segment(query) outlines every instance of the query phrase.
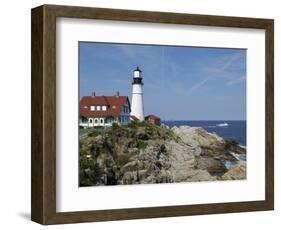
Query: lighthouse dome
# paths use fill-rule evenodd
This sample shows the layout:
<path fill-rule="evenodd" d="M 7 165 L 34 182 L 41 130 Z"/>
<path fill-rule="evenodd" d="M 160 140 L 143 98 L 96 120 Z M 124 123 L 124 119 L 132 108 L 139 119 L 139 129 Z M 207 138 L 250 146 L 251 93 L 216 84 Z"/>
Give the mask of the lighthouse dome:
<path fill-rule="evenodd" d="M 134 78 L 140 78 L 141 76 L 141 72 L 143 71 L 140 70 L 138 66 L 137 67 L 134 71 Z"/>

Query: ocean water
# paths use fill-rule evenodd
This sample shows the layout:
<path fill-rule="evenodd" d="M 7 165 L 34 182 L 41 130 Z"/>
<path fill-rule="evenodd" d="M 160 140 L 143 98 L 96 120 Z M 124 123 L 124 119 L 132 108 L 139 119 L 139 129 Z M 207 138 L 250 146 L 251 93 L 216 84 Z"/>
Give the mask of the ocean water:
<path fill-rule="evenodd" d="M 208 132 L 215 133 L 224 138 L 232 139 L 238 142 L 241 146 L 245 146 L 246 148 L 246 121 L 228 121 L 224 120 L 216 121 L 209 121 L 205 120 L 207 121 L 163 121 L 161 122 L 170 127 L 177 126 L 187 125 L 193 127 L 201 127 L 208 131 Z"/>

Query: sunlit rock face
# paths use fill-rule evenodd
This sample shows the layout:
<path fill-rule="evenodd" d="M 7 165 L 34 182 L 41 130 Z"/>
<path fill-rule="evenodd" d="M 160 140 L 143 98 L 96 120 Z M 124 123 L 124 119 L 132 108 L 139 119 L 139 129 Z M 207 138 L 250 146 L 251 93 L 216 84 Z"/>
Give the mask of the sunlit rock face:
<path fill-rule="evenodd" d="M 246 149 L 239 146 L 237 142 L 224 139 L 199 127 L 180 126 L 169 129 L 159 127 L 155 125 L 144 122 L 133 122 L 126 126 L 118 126 L 105 130 L 95 130 L 87 137 L 80 139 L 80 186 L 103 185 L 134 184 L 170 183 L 179 182 L 194 182 L 205 181 L 246 179 L 246 162 L 239 159 L 246 159 Z"/>

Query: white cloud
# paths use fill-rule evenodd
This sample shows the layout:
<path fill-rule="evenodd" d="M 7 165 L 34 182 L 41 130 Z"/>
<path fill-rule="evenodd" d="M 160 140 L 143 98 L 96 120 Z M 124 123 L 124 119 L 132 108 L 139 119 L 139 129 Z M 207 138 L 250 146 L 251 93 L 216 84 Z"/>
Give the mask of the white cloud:
<path fill-rule="evenodd" d="M 224 59 L 224 63 L 221 67 L 220 70 L 222 71 L 227 70 L 230 66 L 244 56 L 240 53 L 236 54 L 235 54 L 229 57 L 226 57 L 225 61 Z"/>
<path fill-rule="evenodd" d="M 238 78 L 236 78 L 231 80 L 226 83 L 227 86 L 231 86 L 245 81 L 246 80 L 246 76 L 242 76 Z"/>
<path fill-rule="evenodd" d="M 208 82 L 209 78 L 210 77 L 206 78 L 199 82 L 193 85 L 188 91 L 191 92 L 200 88 L 206 84 Z"/>

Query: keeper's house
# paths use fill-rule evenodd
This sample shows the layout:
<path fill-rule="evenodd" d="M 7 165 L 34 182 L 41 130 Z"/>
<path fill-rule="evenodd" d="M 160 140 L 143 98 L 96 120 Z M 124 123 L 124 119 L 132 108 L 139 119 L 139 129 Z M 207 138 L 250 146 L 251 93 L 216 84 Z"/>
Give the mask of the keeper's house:
<path fill-rule="evenodd" d="M 115 122 L 123 125 L 128 123 L 130 119 L 131 106 L 129 100 L 127 96 L 120 96 L 118 91 L 115 96 L 96 96 L 94 91 L 91 96 L 85 96 L 81 99 L 80 104 L 79 112 L 80 116 L 80 120 L 79 121 L 80 127 L 89 127 L 108 126 L 112 126 L 112 123 Z"/>

